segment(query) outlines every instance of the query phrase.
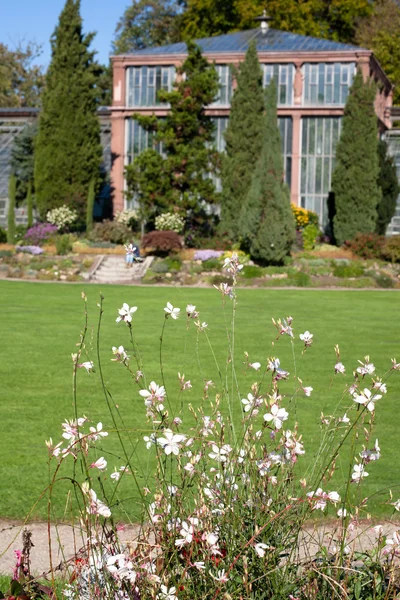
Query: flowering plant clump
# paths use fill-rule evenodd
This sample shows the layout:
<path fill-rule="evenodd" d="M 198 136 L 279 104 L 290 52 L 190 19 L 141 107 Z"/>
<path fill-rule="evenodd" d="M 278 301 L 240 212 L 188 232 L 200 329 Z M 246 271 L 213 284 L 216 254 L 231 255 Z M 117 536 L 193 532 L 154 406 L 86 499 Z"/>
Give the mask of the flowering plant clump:
<path fill-rule="evenodd" d="M 77 514 L 87 542 L 63 595 L 76 599 L 100 598 L 192 600 L 225 598 L 234 600 L 356 598 L 363 600 L 396 597 L 396 560 L 400 555 L 400 534 L 394 530 L 386 538 L 379 529 L 375 548 L 357 552 L 357 529 L 361 516 L 370 510 L 362 491 L 363 479 L 377 476 L 376 465 L 385 449 L 370 441 L 376 413 L 384 406 L 388 377 L 400 368 L 400 364 L 394 358 L 381 379 L 368 355 L 346 369 L 341 361 L 339 346 L 335 346 L 331 372 L 344 394 L 345 414 L 341 405 L 332 415 L 321 415 L 321 448 L 307 460 L 307 449 L 296 414 L 297 401 L 307 399 L 313 391 L 308 376 L 300 377 L 298 361 L 290 366 L 286 357 L 299 351 L 303 361 L 313 362 L 318 336 L 303 328 L 297 333 L 293 317 L 272 319 L 271 333 L 275 331 L 271 353 L 261 345 L 255 357 L 245 351 L 240 370 L 236 369 L 234 320 L 237 308 L 237 280 L 242 267 L 237 253 L 232 253 L 223 264 L 233 283 L 228 290 L 219 287 L 223 310 L 229 312 L 228 349 L 221 366 L 213 349 L 214 377 L 200 369 L 200 374 L 171 372 L 168 366 L 173 357 L 165 348 L 166 338 L 192 332 L 196 347 L 211 347 L 207 323 L 202 320 L 200 307 L 188 303 L 184 310 L 168 302 L 159 308 L 160 330 L 159 369 L 147 380 L 136 336 L 136 323 L 144 307 L 131 307 L 125 301 L 118 311 L 117 323 L 124 321 L 127 327 L 114 329 L 119 341 L 109 349 L 109 365 L 126 373 L 133 385 L 134 411 L 142 411 L 139 428 L 133 430 L 109 392 L 99 346 L 94 361 L 86 354 L 87 316 L 77 352 L 72 356 L 75 395 L 77 377 L 86 370 L 90 377 L 99 377 L 112 426 L 104 432 L 102 421 L 92 426 L 84 415 L 63 422 L 61 442 L 46 442 L 54 472 L 51 491 L 64 461 L 75 463 L 73 484 L 77 489 Z M 141 516 L 135 539 L 126 545 L 121 544 L 113 523 L 125 498 L 134 496 L 139 501 Z M 307 521 L 317 510 L 330 518 L 330 535 L 302 550 L 308 532 Z M 136 458 L 139 443 L 155 467 L 141 474 L 142 462 Z M 119 452 L 105 450 L 113 434 L 118 438 L 121 448 Z M 104 318 L 101 296 L 98 332 Z M 126 520 L 139 520 L 124 507 Z M 390 503 L 400 511 L 400 500 Z"/>
<path fill-rule="evenodd" d="M 69 226 L 73 224 L 77 219 L 78 215 L 76 211 L 72 209 L 65 205 L 53 209 L 47 212 L 46 217 L 47 221 L 52 224 L 56 226 L 58 231 L 64 231 L 68 230 Z"/>
<path fill-rule="evenodd" d="M 317 228 L 319 224 L 318 216 L 315 212 L 311 211 L 291 203 L 292 210 L 296 223 L 296 229 L 302 229 L 308 225 L 315 225 Z"/>
<path fill-rule="evenodd" d="M 24 238 L 29 244 L 39 246 L 49 241 L 51 237 L 55 235 L 58 230 L 56 226 L 50 223 L 37 223 L 27 231 Z"/>
<path fill-rule="evenodd" d="M 197 250 L 194 255 L 194 260 L 200 260 L 203 262 L 213 258 L 219 258 L 225 253 L 222 251 L 214 250 L 210 250 L 204 249 L 206 250 Z"/>
<path fill-rule="evenodd" d="M 136 210 L 132 209 L 128 209 L 130 210 L 117 211 L 114 218 L 118 223 L 121 223 L 133 229 L 137 224 L 139 220 L 139 216 Z"/>
<path fill-rule="evenodd" d="M 38 255 L 43 254 L 44 250 L 39 246 L 27 245 L 29 246 L 16 246 L 16 251 L 30 254 L 34 255 Z"/>
<path fill-rule="evenodd" d="M 185 221 L 178 214 L 174 213 L 167 212 L 160 215 L 156 217 L 155 222 L 155 226 L 156 230 L 163 231 L 173 231 L 177 233 L 182 233 L 184 227 Z"/>

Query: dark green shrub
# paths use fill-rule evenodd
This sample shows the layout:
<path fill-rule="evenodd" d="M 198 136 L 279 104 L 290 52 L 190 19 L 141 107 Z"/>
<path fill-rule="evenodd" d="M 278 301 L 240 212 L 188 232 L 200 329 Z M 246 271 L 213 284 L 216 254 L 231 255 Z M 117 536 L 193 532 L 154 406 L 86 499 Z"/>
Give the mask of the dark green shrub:
<path fill-rule="evenodd" d="M 380 288 L 387 288 L 385 289 L 393 288 L 395 284 L 394 280 L 388 275 L 383 273 L 381 273 L 375 277 L 375 280 L 377 284 Z"/>
<path fill-rule="evenodd" d="M 312 281 L 310 275 L 302 271 L 298 271 L 297 273 L 293 275 L 288 279 L 288 283 L 289 283 L 298 287 L 308 287 L 311 285 Z"/>
<path fill-rule="evenodd" d="M 9 250 L 0 250 L 0 258 L 8 258 L 13 256 L 13 252 Z"/>
<path fill-rule="evenodd" d="M 202 267 L 201 270 L 206 272 L 215 271 L 221 271 L 222 267 L 222 265 L 221 261 L 217 258 L 210 258 L 202 263 Z"/>
<path fill-rule="evenodd" d="M 63 234 L 65 235 L 57 236 L 55 241 L 56 247 L 56 251 L 58 255 L 63 255 L 67 254 L 72 251 L 72 245 L 70 237 L 68 234 Z"/>
<path fill-rule="evenodd" d="M 395 263 L 400 262 L 400 235 L 394 236 L 386 240 L 382 250 L 382 258 L 391 262 Z"/>
<path fill-rule="evenodd" d="M 169 266 L 166 260 L 156 260 L 151 267 L 152 271 L 159 274 L 163 274 L 169 272 Z"/>
<path fill-rule="evenodd" d="M 347 278 L 355 278 L 360 277 L 364 275 L 364 269 L 361 265 L 353 264 L 355 263 L 347 265 L 345 264 L 338 264 L 334 266 L 333 273 L 334 277 Z"/>
<path fill-rule="evenodd" d="M 7 235 L 6 230 L 0 227 L 0 243 L 7 243 Z"/>
<path fill-rule="evenodd" d="M 96 223 L 88 234 L 88 240 L 95 242 L 110 242 L 116 244 L 123 244 L 131 241 L 132 233 L 130 229 L 124 224 L 117 221 L 106 220 L 100 223 Z"/>
<path fill-rule="evenodd" d="M 385 237 L 372 233 L 358 233 L 353 239 L 345 242 L 345 246 L 349 248 L 354 254 L 366 259 L 371 259 L 380 258 L 385 241 Z"/>
<path fill-rule="evenodd" d="M 261 267 L 254 265 L 245 265 L 239 274 L 243 277 L 247 279 L 251 279 L 256 278 L 263 277 L 265 270 Z"/>

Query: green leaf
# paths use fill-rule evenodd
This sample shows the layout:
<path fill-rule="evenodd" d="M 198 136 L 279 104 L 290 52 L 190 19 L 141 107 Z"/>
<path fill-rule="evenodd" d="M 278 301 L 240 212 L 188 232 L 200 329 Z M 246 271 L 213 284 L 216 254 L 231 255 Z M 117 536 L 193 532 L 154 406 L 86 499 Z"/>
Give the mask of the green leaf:
<path fill-rule="evenodd" d="M 10 592 L 12 596 L 18 596 L 24 593 L 23 586 L 16 580 L 12 580 L 10 587 Z"/>

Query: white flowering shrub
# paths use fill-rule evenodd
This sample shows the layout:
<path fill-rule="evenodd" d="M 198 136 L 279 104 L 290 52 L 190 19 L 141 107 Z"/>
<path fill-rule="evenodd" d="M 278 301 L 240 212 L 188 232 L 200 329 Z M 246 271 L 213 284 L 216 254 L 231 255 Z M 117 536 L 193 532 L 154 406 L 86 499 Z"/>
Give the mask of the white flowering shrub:
<path fill-rule="evenodd" d="M 136 210 L 132 209 L 128 209 L 130 210 L 117 211 L 115 215 L 115 220 L 120 223 L 124 224 L 134 230 L 138 225 L 139 221 L 139 216 Z"/>
<path fill-rule="evenodd" d="M 58 231 L 64 231 L 68 230 L 69 226 L 73 224 L 77 219 L 78 215 L 76 211 L 65 205 L 58 208 L 53 209 L 47 212 L 46 217 L 47 222 L 51 223 L 57 227 Z"/>
<path fill-rule="evenodd" d="M 133 433 L 127 426 L 107 387 L 104 365 L 96 364 L 104 350 L 91 360 L 86 347 L 87 324 L 83 330 L 77 353 L 73 354 L 74 390 L 81 370 L 99 379 L 110 414 L 110 431 L 105 431 L 101 422 L 91 426 L 87 417 L 78 416 L 63 423 L 61 441 L 46 441 L 54 473 L 51 491 L 63 462 L 82 463 L 74 466 L 74 483 L 79 501 L 77 514 L 87 540 L 85 552 L 64 591 L 65 597 L 143 600 L 250 599 L 324 600 L 328 598 L 395 598 L 397 589 L 396 562 L 400 554 L 400 533 L 371 527 L 376 543 L 359 553 L 357 542 L 360 516 L 368 512 L 368 501 L 362 494 L 362 484 L 367 475 L 373 476 L 382 451 L 377 440 L 371 443 L 375 414 L 387 393 L 387 380 L 400 366 L 394 358 L 383 378 L 378 377 L 369 356 L 351 365 L 344 365 L 337 345 L 331 375 L 340 380 L 348 410 L 321 416 L 321 448 L 306 461 L 307 450 L 296 415 L 296 399 L 313 397 L 312 382 L 303 380 L 296 360 L 291 368 L 278 357 L 281 344 L 288 344 L 294 356 L 300 351 L 303 361 L 313 360 L 314 335 L 306 329 L 297 334 L 292 317 L 272 321 L 271 332 L 275 331 L 274 355 L 263 357 L 261 347 L 256 357 L 245 351 L 243 367 L 247 375 L 247 388 L 240 389 L 235 364 L 235 316 L 237 308 L 236 279 L 242 267 L 236 253 L 224 260 L 224 267 L 234 283 L 215 286 L 225 309 L 230 311 L 227 360 L 223 368 L 216 364 L 214 380 L 202 372 L 200 379 L 177 372 L 174 384 L 167 383 L 168 353 L 164 348 L 166 337 L 181 335 L 184 329 L 193 328 L 198 343 L 209 347 L 208 326 L 197 307 L 189 303 L 184 310 L 168 302 L 160 312 L 161 328 L 158 375 L 147 379 L 136 339 L 135 321 L 140 317 L 140 308 L 123 303 L 116 318 L 116 336 L 126 344 L 110 348 L 110 358 L 116 369 L 125 370 L 134 387 L 135 410 L 143 410 L 143 426 Z M 140 503 L 142 516 L 135 539 L 127 547 L 121 546 L 113 519 L 121 488 Z M 329 536 L 314 539 L 307 521 L 317 513 L 330 519 Z M 142 474 L 137 452 L 137 438 L 155 466 L 150 476 Z M 106 450 L 111 435 L 118 436 L 122 448 L 118 454 Z M 104 316 L 101 298 L 99 330 Z M 400 510 L 400 500 L 393 502 L 393 510 Z"/>
<path fill-rule="evenodd" d="M 155 222 L 155 226 L 156 230 L 161 231 L 173 231 L 179 234 L 182 233 L 185 224 L 184 219 L 175 213 L 171 213 L 167 212 L 160 215 L 156 217 Z"/>

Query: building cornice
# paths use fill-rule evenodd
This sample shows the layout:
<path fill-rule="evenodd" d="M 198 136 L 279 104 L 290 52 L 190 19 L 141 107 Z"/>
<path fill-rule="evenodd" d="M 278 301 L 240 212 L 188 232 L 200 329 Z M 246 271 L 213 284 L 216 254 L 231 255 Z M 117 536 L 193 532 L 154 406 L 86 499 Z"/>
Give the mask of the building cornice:
<path fill-rule="evenodd" d="M 264 51 L 258 52 L 259 62 L 281 63 L 291 63 L 297 64 L 305 62 L 348 62 L 357 61 L 362 58 L 371 58 L 372 52 L 368 50 L 363 50 L 342 51 L 328 52 L 330 51 L 314 52 L 309 51 L 289 52 L 266 52 Z M 130 54 L 111 56 L 110 59 L 114 65 L 129 66 L 180 64 L 186 59 L 187 54 L 170 54 L 166 53 L 161 55 L 143 54 L 138 55 Z M 243 61 L 245 57 L 245 52 L 238 52 L 210 53 L 204 52 L 203 56 L 212 61 L 218 64 L 237 63 Z"/>

